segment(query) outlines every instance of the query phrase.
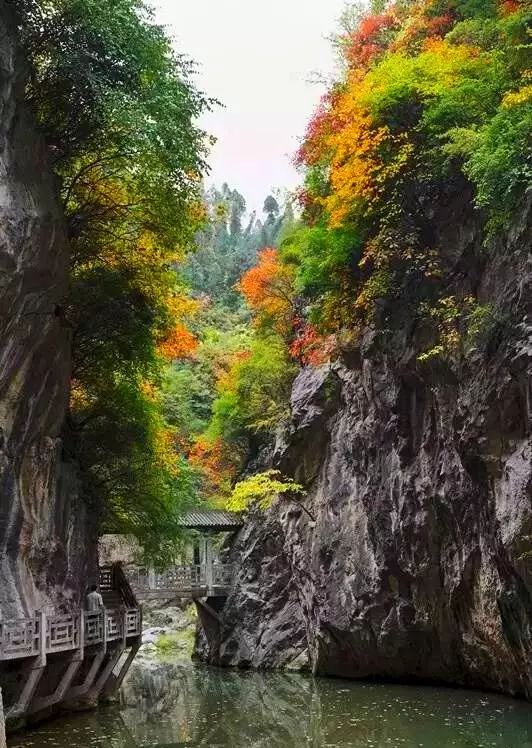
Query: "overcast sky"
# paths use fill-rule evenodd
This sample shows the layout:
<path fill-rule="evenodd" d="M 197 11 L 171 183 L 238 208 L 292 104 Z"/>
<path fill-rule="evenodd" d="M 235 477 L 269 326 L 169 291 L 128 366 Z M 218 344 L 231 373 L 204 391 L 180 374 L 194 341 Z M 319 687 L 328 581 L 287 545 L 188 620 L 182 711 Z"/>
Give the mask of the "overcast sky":
<path fill-rule="evenodd" d="M 166 25 L 176 44 L 176 49 L 195 59 L 199 65 L 197 83 L 207 94 L 220 100 L 225 105 L 205 117 L 202 125 L 218 139 L 210 158 L 212 172 L 209 182 L 219 184 L 226 181 L 246 197 L 250 209 L 261 208 L 264 197 L 274 188 L 294 188 L 299 178 L 290 161 L 324 87 L 311 82 L 316 72 L 329 78 L 334 69 L 334 53 L 326 37 L 334 31 L 346 0 L 154 0 L 158 21 Z"/>

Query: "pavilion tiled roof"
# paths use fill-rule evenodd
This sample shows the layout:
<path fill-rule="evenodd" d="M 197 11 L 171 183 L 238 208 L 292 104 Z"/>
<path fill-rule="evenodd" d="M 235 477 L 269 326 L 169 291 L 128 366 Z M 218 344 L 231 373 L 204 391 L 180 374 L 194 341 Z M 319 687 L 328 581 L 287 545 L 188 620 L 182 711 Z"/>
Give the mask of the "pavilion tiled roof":
<path fill-rule="evenodd" d="M 207 530 L 223 532 L 228 532 L 237 530 L 243 526 L 243 521 L 240 515 L 231 512 L 219 510 L 195 510 L 184 513 L 178 523 L 183 527 L 188 529 Z"/>

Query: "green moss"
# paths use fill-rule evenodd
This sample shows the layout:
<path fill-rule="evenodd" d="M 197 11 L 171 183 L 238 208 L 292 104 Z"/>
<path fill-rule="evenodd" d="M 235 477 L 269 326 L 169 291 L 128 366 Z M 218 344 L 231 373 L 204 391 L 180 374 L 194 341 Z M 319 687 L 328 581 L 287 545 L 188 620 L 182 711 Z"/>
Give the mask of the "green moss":
<path fill-rule="evenodd" d="M 165 659 L 179 655 L 191 656 L 193 652 L 195 639 L 195 633 L 193 627 L 189 627 L 183 630 L 160 635 L 155 644 L 157 651 L 158 658 Z"/>

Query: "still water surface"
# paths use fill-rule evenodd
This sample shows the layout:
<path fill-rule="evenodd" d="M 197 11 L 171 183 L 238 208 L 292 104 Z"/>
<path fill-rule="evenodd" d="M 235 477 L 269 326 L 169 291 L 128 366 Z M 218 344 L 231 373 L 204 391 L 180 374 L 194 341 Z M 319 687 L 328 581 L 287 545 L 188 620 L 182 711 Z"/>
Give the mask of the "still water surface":
<path fill-rule="evenodd" d="M 532 748 L 532 705 L 479 693 L 444 689 L 367 684 L 325 679 L 315 680 L 294 674 L 263 674 L 217 670 L 180 663 L 158 665 L 150 670 L 136 667 L 125 688 L 121 705 L 54 721 L 12 740 L 9 748 L 179 748 L 186 746 L 207 746 L 211 748 L 292 748 L 309 746 L 322 748 Z"/>

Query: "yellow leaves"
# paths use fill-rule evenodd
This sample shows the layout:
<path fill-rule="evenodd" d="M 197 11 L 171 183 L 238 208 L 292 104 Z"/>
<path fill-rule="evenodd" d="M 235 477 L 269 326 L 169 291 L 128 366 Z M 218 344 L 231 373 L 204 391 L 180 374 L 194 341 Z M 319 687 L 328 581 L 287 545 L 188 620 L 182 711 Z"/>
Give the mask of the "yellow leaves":
<path fill-rule="evenodd" d="M 178 477 L 180 470 L 175 444 L 176 438 L 175 431 L 167 426 L 161 426 L 156 431 L 154 437 L 155 458 L 157 465 L 171 477 Z"/>
<path fill-rule="evenodd" d="M 184 294 L 174 294 L 167 300 L 167 308 L 170 314 L 182 320 L 194 317 L 201 307 L 202 305 L 200 301 Z"/>
<path fill-rule="evenodd" d="M 532 84 L 528 84 L 523 86 L 516 91 L 510 92 L 505 95 L 502 101 L 502 107 L 507 109 L 532 102 Z"/>
<path fill-rule="evenodd" d="M 405 101 L 434 97 L 457 82 L 467 66 L 482 65 L 478 49 L 465 45 L 452 45 L 436 36 L 426 39 L 422 52 L 413 58 L 398 50 L 389 55 L 362 77 L 359 70 L 350 71 L 343 89 L 338 91 L 331 101 L 327 119 L 330 125 L 319 130 L 318 144 L 322 154 L 327 154 L 329 187 L 329 194 L 320 201 L 327 212 L 331 228 L 339 228 L 353 216 L 371 211 L 384 196 L 388 185 L 410 166 L 415 151 L 408 130 L 394 131 L 385 123 L 388 113 L 403 106 Z"/>
<path fill-rule="evenodd" d="M 301 499 L 305 493 L 303 487 L 290 478 L 286 478 L 277 470 L 270 470 L 247 477 L 236 484 L 227 502 L 226 507 L 229 511 L 238 512 L 245 512 L 251 505 L 256 505 L 262 510 L 268 509 L 277 497 L 284 497 L 290 499 Z"/>
<path fill-rule="evenodd" d="M 341 130 L 330 133 L 325 139 L 325 147 L 333 153 L 330 169 L 331 194 L 325 199 L 325 207 L 329 214 L 330 226 L 335 227 L 340 226 L 348 216 L 354 204 L 371 202 L 378 196 L 378 185 L 375 179 L 383 165 L 379 156 L 379 148 L 389 137 L 388 127 L 375 127 L 370 116 L 348 94 L 341 105 L 341 116 L 347 123 Z"/>
<path fill-rule="evenodd" d="M 389 182 L 400 174 L 407 165 L 414 152 L 414 146 L 408 142 L 406 133 L 393 137 L 387 127 L 382 127 L 371 129 L 369 116 L 359 122 L 353 121 L 342 135 L 346 142 L 338 142 L 338 149 L 330 171 L 331 194 L 325 199 L 324 203 L 329 215 L 329 225 L 333 228 L 340 228 L 354 210 L 367 211 L 380 199 Z M 385 145 L 388 152 L 393 151 L 393 157 L 384 158 L 383 154 Z"/>
<path fill-rule="evenodd" d="M 206 207 L 204 203 L 199 201 L 195 201 L 189 205 L 189 216 L 194 225 L 200 226 L 205 223 L 208 217 L 207 211 Z"/>
<path fill-rule="evenodd" d="M 140 385 L 140 389 L 143 394 L 146 398 L 152 402 L 158 402 L 160 396 L 160 392 L 153 382 L 147 380 L 143 380 Z"/>
<path fill-rule="evenodd" d="M 80 411 L 86 408 L 90 405 L 90 398 L 86 389 L 78 381 L 74 381 L 71 383 L 70 400 L 70 409 L 73 411 Z"/>

